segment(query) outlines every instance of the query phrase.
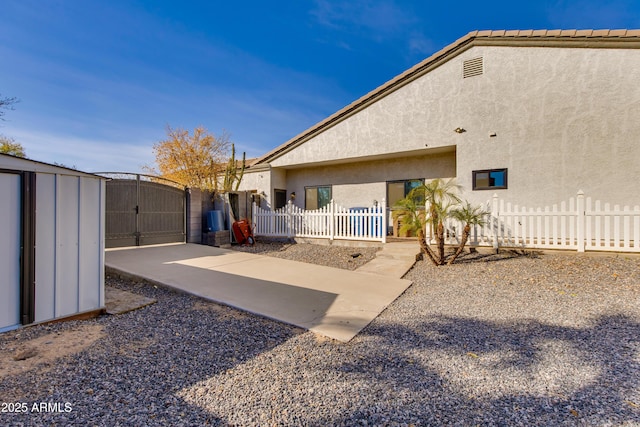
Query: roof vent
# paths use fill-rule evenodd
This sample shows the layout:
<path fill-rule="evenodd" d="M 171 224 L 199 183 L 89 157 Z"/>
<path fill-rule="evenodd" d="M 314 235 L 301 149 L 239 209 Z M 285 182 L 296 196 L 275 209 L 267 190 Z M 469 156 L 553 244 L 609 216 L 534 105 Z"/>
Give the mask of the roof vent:
<path fill-rule="evenodd" d="M 483 74 L 483 57 L 480 57 L 468 60 L 463 62 L 463 78 L 466 78 L 481 75 Z"/>

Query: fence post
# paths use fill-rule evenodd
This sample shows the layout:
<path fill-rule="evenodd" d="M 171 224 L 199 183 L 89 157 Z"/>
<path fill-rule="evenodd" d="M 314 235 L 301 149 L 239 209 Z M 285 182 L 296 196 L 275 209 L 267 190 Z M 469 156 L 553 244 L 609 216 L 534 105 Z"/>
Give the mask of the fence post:
<path fill-rule="evenodd" d="M 585 252 L 585 208 L 584 193 L 581 189 L 577 194 L 577 206 L 576 210 L 577 218 L 577 231 L 576 235 L 577 241 L 577 252 Z"/>
<path fill-rule="evenodd" d="M 425 239 L 428 246 L 429 244 L 430 246 L 433 235 L 432 231 L 433 229 L 433 224 L 429 221 L 430 217 L 430 204 L 428 200 L 425 200 Z M 393 226 L 396 227 L 398 221 L 394 220 L 394 222 Z"/>
<path fill-rule="evenodd" d="M 497 252 L 499 248 L 499 229 L 500 225 L 499 221 L 498 200 L 498 196 L 496 192 L 492 197 L 492 206 L 491 213 L 490 217 L 493 225 L 493 249 Z"/>
<path fill-rule="evenodd" d="M 255 201 L 252 202 L 251 222 L 250 226 L 251 226 L 253 230 L 253 234 L 256 235 L 258 231 L 257 228 L 257 215 L 256 208 L 257 206 Z"/>
<path fill-rule="evenodd" d="M 286 210 L 286 217 L 287 237 L 290 239 L 292 236 L 292 225 L 293 217 L 292 210 L 293 206 L 291 201 L 290 199 L 287 203 Z"/>
<path fill-rule="evenodd" d="M 386 243 L 387 229 L 387 217 L 386 202 L 385 198 L 382 198 L 379 207 L 381 215 L 381 230 L 382 244 Z"/>
<path fill-rule="evenodd" d="M 334 241 L 335 227 L 335 206 L 334 201 L 332 198 L 330 201 L 330 210 L 329 221 L 330 219 L 329 227 L 330 241 Z"/>
<path fill-rule="evenodd" d="M 271 208 L 269 208 L 267 219 L 265 222 L 268 226 L 269 232 L 271 234 L 275 233 L 277 230 L 277 215 L 276 217 L 277 210 L 275 210 Z M 266 229 L 267 225 L 265 225 Z"/>

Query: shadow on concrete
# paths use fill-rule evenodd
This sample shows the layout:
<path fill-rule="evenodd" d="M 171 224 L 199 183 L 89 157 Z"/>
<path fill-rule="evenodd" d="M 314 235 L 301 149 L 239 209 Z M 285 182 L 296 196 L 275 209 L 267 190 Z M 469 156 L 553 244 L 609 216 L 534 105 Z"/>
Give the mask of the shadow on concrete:
<path fill-rule="evenodd" d="M 141 279 L 157 285 L 167 287 L 179 292 L 184 292 L 235 308 L 272 319 L 307 329 L 313 329 L 325 323 L 323 319 L 326 315 L 328 310 L 335 302 L 337 295 L 333 293 L 239 275 L 206 269 L 206 281 L 202 279 L 202 268 L 176 263 L 172 263 L 166 267 L 161 280 L 156 277 L 147 275 L 140 276 L 110 268 L 111 272 L 125 277 Z"/>
<path fill-rule="evenodd" d="M 266 317 L 308 329 L 335 339 L 346 342 L 352 338 L 410 285 L 409 281 L 309 264 L 293 261 L 188 244 L 180 245 L 107 252 L 106 261 L 108 268 L 121 274 L 137 277 Z"/>

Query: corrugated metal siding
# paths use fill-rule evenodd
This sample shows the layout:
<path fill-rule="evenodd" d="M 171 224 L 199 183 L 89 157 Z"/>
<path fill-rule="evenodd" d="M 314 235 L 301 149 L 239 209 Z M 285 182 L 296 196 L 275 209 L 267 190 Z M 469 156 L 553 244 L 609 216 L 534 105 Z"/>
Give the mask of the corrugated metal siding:
<path fill-rule="evenodd" d="M 79 211 L 80 215 L 79 230 L 79 267 L 78 274 L 79 292 L 78 311 L 82 312 L 91 310 L 100 307 L 100 288 L 96 286 L 86 286 L 85 284 L 98 282 L 100 277 L 100 270 L 101 236 L 99 235 L 101 215 L 99 213 L 101 184 L 100 180 L 94 179 L 80 178 L 79 197 Z"/>
<path fill-rule="evenodd" d="M 56 175 L 44 174 L 36 174 L 36 276 L 35 321 L 41 321 L 55 318 L 54 297 L 55 299 L 56 251 Z"/>
<path fill-rule="evenodd" d="M 100 180 L 100 194 L 99 201 L 100 205 L 99 209 L 100 221 L 100 229 L 99 236 L 100 240 L 99 249 L 99 282 L 100 284 L 99 307 L 105 307 L 105 288 L 104 284 L 105 280 L 105 252 L 106 242 L 105 238 L 106 228 L 106 180 Z"/>
<path fill-rule="evenodd" d="M 38 174 L 36 178 L 37 189 L 36 194 L 36 322 L 98 309 L 104 307 L 104 182 L 98 178 L 64 175 Z"/>
<path fill-rule="evenodd" d="M 20 322 L 20 249 L 21 243 L 20 228 L 21 216 L 20 202 L 21 186 L 20 175 L 14 174 L 0 173 L 0 215 L 2 219 L 0 227 L 1 232 L 0 245 L 0 330 L 17 326 Z"/>
<path fill-rule="evenodd" d="M 59 175 L 57 179 L 56 222 L 56 284 L 55 307 L 56 317 L 70 315 L 78 312 L 79 276 L 78 278 L 79 260 L 79 178 L 72 176 Z"/>

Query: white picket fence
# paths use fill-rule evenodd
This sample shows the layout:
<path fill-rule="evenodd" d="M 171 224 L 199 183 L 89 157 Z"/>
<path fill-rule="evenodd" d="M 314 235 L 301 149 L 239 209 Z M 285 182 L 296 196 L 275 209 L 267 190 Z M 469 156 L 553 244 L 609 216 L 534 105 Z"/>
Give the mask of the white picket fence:
<path fill-rule="evenodd" d="M 592 251 L 640 252 L 640 206 L 628 207 L 594 201 L 579 191 L 576 197 L 550 207 L 540 208 L 519 207 L 493 196 L 484 207 L 489 213 L 483 227 L 473 227 L 468 244 L 472 246 L 485 246 L 499 248 L 575 250 L 579 252 Z M 377 241 L 386 242 L 388 215 L 384 199 L 379 205 L 361 209 L 345 208 L 336 205 L 333 200 L 326 207 L 316 210 L 304 210 L 289 203 L 279 210 L 272 211 L 253 206 L 253 218 L 254 234 L 259 236 L 280 237 L 306 237 L 331 239 Z M 449 218 L 445 223 L 447 244 L 455 245 L 459 243 L 464 224 Z"/>
<path fill-rule="evenodd" d="M 333 200 L 325 207 L 317 210 L 305 210 L 293 205 L 290 200 L 287 205 L 280 209 L 274 211 L 263 209 L 253 203 L 253 218 L 254 234 L 258 236 L 281 237 L 301 237 L 348 240 L 379 241 L 386 242 L 387 218 L 384 198 L 378 205 L 367 208 L 344 208 L 335 204 Z"/>
<path fill-rule="evenodd" d="M 516 206 L 499 199 L 495 194 L 485 207 L 489 212 L 485 226 L 473 228 L 469 241 L 469 245 L 529 249 L 564 249 L 575 250 L 579 252 L 592 251 L 640 252 L 640 206 L 633 207 L 605 204 L 584 196 L 583 192 L 578 192 L 577 197 L 553 206 L 537 209 Z M 455 245 L 460 241 L 463 224 L 449 218 L 445 224 L 447 231 L 447 243 Z"/>

